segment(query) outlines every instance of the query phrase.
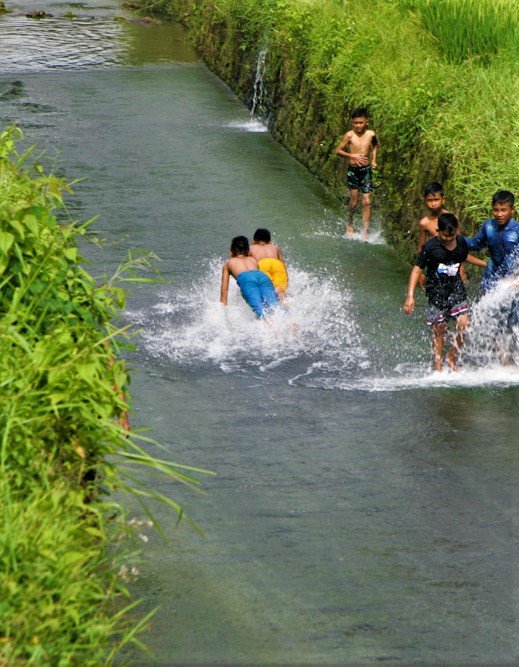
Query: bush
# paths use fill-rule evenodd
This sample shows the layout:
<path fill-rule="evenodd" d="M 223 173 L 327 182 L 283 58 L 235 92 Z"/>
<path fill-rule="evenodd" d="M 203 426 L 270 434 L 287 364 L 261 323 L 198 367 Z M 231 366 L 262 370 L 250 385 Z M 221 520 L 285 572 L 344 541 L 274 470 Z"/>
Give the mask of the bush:
<path fill-rule="evenodd" d="M 137 259 L 118 271 L 116 278 L 99 284 L 80 266 L 81 257 L 75 241 L 89 226 L 57 221 L 54 210 L 64 211 L 62 192 L 70 187 L 63 181 L 45 174 L 38 163 L 25 168 L 30 152 L 20 156 L 15 149 L 21 131 L 11 127 L 0 134 L 0 414 L 0 664 L 110 664 L 117 648 L 129 641 L 140 643 L 135 634 L 143 623 L 131 623 L 117 599 L 128 595 L 108 554 L 107 517 L 123 515 L 122 508 L 110 501 L 106 494 L 115 489 L 137 493 L 138 497 L 162 499 L 181 517 L 182 509 L 175 501 L 145 488 L 132 468 L 144 465 L 174 481 L 196 486 L 197 480 L 184 467 L 149 456 L 118 421 L 127 408 L 125 393 L 128 377 L 123 360 L 117 358 L 124 336 L 113 323 L 124 304 L 124 293 L 115 281 L 134 280 L 133 269 L 144 262 Z"/>

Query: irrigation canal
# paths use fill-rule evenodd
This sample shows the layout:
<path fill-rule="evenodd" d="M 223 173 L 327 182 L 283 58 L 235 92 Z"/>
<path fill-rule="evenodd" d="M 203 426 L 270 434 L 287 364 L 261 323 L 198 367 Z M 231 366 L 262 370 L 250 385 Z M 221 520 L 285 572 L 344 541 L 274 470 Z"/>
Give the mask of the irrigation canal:
<path fill-rule="evenodd" d="M 44 161 L 78 182 L 69 205 L 79 219 L 100 215 L 95 227 L 106 242 L 84 248 L 95 273 L 111 272 L 130 250 L 145 248 L 159 255 L 163 283 L 133 290 L 126 317 L 139 327 L 132 388 L 134 427 L 152 426 L 152 435 L 168 447 L 172 460 L 215 470 L 218 476 L 204 481 L 206 496 L 161 488 L 181 501 L 205 532 L 203 539 L 185 525 L 173 530 L 173 520 L 163 508 L 157 513 L 173 537 L 168 544 L 150 535 L 136 589 L 146 610 L 161 605 L 147 637 L 156 657 L 129 656 L 131 663 L 356 664 L 383 660 L 396 663 L 505 664 L 518 656 L 513 626 L 517 610 L 516 527 L 518 372 L 479 363 L 468 352 L 460 375 L 431 376 L 421 306 L 415 318 L 401 314 L 407 270 L 375 231 L 367 243 L 343 238 L 344 214 L 318 183 L 271 138 L 265 129 L 194 55 L 178 26 L 113 21 L 121 12 L 112 0 L 68 2 L 7 2 L 14 11 L 0 17 L 0 123 L 16 122 L 45 152 Z M 251 233 L 259 226 L 269 227 L 284 250 L 290 271 L 291 310 L 268 329 L 254 320 L 234 289 L 226 315 L 218 303 L 220 268 L 232 236 Z M 54 16 L 40 21 L 25 18 L 26 11 L 41 8 Z M 61 17 L 69 9 L 78 16 L 73 20 Z"/>

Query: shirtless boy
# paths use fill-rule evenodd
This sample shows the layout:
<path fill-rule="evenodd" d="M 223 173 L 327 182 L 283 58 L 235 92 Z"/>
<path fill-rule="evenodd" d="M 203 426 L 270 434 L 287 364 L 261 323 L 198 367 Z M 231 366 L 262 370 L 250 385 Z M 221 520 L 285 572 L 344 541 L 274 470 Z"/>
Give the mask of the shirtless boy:
<path fill-rule="evenodd" d="M 447 356 L 446 360 L 451 370 L 457 370 L 457 355 L 461 347 L 469 321 L 467 295 L 460 274 L 461 263 L 467 258 L 468 246 L 466 240 L 458 234 L 459 221 L 453 213 L 441 213 L 438 219 L 438 235 L 426 242 L 422 249 L 410 274 L 406 298 L 403 308 L 408 315 L 413 312 L 415 305 L 414 293 L 422 271 L 426 270 L 426 293 L 428 301 L 427 324 L 432 328 L 432 343 L 434 367 L 437 372 L 442 370 L 444 348 L 449 319 L 456 319 L 456 332 L 454 342 Z"/>
<path fill-rule="evenodd" d="M 419 253 L 426 242 L 437 235 L 438 231 L 438 218 L 441 213 L 446 213 L 444 192 L 442 184 L 438 182 L 432 182 L 425 187 L 424 192 L 424 202 L 428 212 L 419 222 L 419 235 L 417 251 Z"/>
<path fill-rule="evenodd" d="M 440 214 L 448 212 L 445 206 L 445 198 L 442 184 L 438 182 L 432 182 L 425 187 L 424 192 L 424 202 L 429 212 L 419 221 L 419 228 L 420 232 L 418 241 L 417 252 L 420 253 L 425 243 L 438 235 L 438 219 Z M 466 257 L 468 262 L 481 267 L 486 267 L 486 262 L 470 254 Z M 465 270 L 462 264 L 460 274 L 463 281 L 467 279 Z M 425 277 L 423 273 L 419 280 L 420 287 L 424 287 L 425 283 Z"/>
<path fill-rule="evenodd" d="M 348 159 L 347 178 L 347 183 L 350 195 L 347 227 L 346 232 L 348 236 L 354 234 L 353 221 L 354 213 L 358 205 L 358 195 L 360 190 L 362 197 L 362 237 L 367 238 L 371 217 L 372 170 L 377 169 L 377 154 L 380 143 L 374 130 L 368 129 L 368 114 L 366 108 L 356 108 L 351 113 L 352 129 L 344 135 L 336 150 L 336 154 Z"/>
<path fill-rule="evenodd" d="M 256 259 L 260 270 L 267 274 L 272 281 L 276 292 L 281 300 L 284 300 L 288 282 L 288 277 L 285 263 L 280 250 L 271 240 L 271 235 L 269 230 L 264 228 L 260 228 L 255 231 L 253 238 L 253 242 L 250 248 L 250 256 Z"/>
<path fill-rule="evenodd" d="M 244 299 L 254 312 L 258 318 L 264 318 L 279 304 L 279 300 L 269 277 L 259 269 L 257 260 L 249 255 L 249 243 L 247 237 L 239 236 L 232 239 L 230 250 L 231 258 L 223 265 L 222 272 L 220 302 L 226 306 L 228 298 L 229 279 L 231 275 L 235 278 Z"/>

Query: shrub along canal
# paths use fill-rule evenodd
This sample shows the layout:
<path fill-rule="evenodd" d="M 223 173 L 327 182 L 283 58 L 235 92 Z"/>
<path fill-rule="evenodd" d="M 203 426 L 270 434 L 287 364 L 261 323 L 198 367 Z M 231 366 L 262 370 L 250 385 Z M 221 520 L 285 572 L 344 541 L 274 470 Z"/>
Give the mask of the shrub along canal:
<path fill-rule="evenodd" d="M 161 605 L 147 637 L 156 657 L 129 656 L 132 664 L 151 662 L 355 663 L 380 659 L 409 662 L 511 662 L 518 648 L 513 632 L 515 567 L 516 447 L 519 373 L 482 360 L 481 348 L 468 347 L 462 374 L 432 377 L 421 306 L 415 318 L 401 314 L 408 269 L 375 232 L 368 243 L 343 238 L 344 213 L 313 178 L 278 145 L 220 81 L 196 58 L 177 25 L 114 21 L 121 13 L 112 0 L 82 2 L 9 2 L 13 12 L 0 17 L 0 122 L 21 124 L 28 140 L 46 150 L 44 161 L 78 182 L 69 204 L 77 218 L 100 215 L 94 227 L 107 241 L 84 248 L 95 274 L 113 270 L 130 250 L 145 248 L 158 254 L 164 284 L 139 287 L 130 295 L 127 319 L 140 328 L 133 356 L 132 426 L 150 426 L 173 460 L 216 471 L 217 476 L 204 482 L 207 495 L 182 494 L 188 513 L 206 531 L 203 538 L 160 508 L 156 511 L 172 538 L 167 544 L 154 535 L 146 542 L 141 576 L 134 586 L 146 609 Z M 252 233 L 260 225 L 270 228 L 285 252 L 290 274 L 291 309 L 268 329 L 255 321 L 233 290 L 227 314 L 218 303 L 220 269 L 232 236 Z M 27 9 L 41 8 L 54 16 L 37 21 L 24 17 Z M 61 17 L 69 9 L 77 15 L 73 20 Z M 160 489 L 178 498 L 178 490 Z"/>

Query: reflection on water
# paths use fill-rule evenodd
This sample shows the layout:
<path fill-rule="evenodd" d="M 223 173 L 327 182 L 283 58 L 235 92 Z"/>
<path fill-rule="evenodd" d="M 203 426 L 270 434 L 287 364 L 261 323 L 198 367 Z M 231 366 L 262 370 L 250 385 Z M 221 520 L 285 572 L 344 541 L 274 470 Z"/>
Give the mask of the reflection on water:
<path fill-rule="evenodd" d="M 0 17 L 1 48 L 0 53 L 0 74 L 11 73 L 15 74 L 62 69 L 81 69 L 165 62 L 181 62 L 192 63 L 197 61 L 196 52 L 186 43 L 182 26 L 168 21 L 143 23 L 129 12 L 113 13 L 118 4 L 104 6 L 95 2 L 85 3 L 67 3 L 38 2 L 29 4 L 17 2 L 10 6 L 14 13 Z M 40 8 L 52 16 L 37 20 L 26 17 L 26 13 Z M 73 11 L 74 18 L 66 17 L 67 11 Z"/>
<path fill-rule="evenodd" d="M 132 23 L 124 24 L 124 39 L 125 43 L 123 59 L 126 64 L 139 65 L 155 62 L 179 62 L 192 63 L 199 60 L 193 48 L 188 45 L 183 28 L 179 24 L 168 22 L 162 23 L 152 23 L 143 25 Z"/>

